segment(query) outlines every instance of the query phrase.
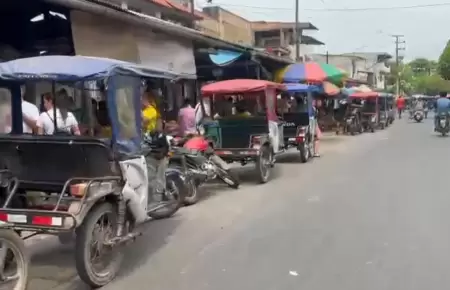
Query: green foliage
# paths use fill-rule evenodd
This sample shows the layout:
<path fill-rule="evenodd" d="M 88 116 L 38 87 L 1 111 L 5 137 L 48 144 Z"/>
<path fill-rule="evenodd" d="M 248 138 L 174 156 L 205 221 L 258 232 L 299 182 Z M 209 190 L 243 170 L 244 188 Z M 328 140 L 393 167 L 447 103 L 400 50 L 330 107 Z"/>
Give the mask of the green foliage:
<path fill-rule="evenodd" d="M 400 78 L 400 91 L 401 91 L 407 94 L 416 94 L 435 95 L 442 91 L 450 91 L 450 81 L 445 80 L 437 73 L 440 72 L 440 63 L 423 58 L 418 58 L 408 63 L 401 62 L 397 68 L 396 64 L 391 65 L 391 73 L 387 80 L 388 82 L 388 90 L 395 93 L 396 76 L 398 71 Z"/>
<path fill-rule="evenodd" d="M 436 72 L 437 66 L 437 62 L 432 60 L 429 60 L 425 58 L 417 58 L 408 64 L 415 75 L 431 75 Z"/>
<path fill-rule="evenodd" d="M 450 91 L 450 81 L 444 80 L 439 75 L 436 74 L 428 76 L 429 75 L 415 77 L 411 83 L 413 87 L 414 92 L 418 94 L 433 95 L 437 95 L 441 91 Z"/>
<path fill-rule="evenodd" d="M 443 51 L 439 59 L 438 64 L 438 70 L 439 74 L 442 78 L 446 80 L 450 80 L 450 41 L 449 41 Z"/>

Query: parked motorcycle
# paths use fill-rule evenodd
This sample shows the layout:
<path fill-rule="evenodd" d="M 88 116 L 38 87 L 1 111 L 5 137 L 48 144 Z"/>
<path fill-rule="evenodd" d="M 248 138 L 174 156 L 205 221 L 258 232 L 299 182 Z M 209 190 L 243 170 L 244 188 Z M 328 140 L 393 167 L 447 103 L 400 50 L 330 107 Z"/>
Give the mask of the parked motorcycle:
<path fill-rule="evenodd" d="M 447 114 L 440 114 L 437 118 L 437 120 L 435 126 L 436 126 L 435 131 L 442 134 L 442 136 L 443 136 L 447 135 L 450 131 L 450 116 Z"/>
<path fill-rule="evenodd" d="M 345 123 L 344 132 L 349 133 L 352 135 L 354 135 L 359 132 L 360 133 L 364 132 L 363 131 L 363 129 L 361 125 L 358 121 L 358 119 L 356 115 L 355 114 L 351 114 L 345 118 Z"/>
<path fill-rule="evenodd" d="M 185 139 L 177 138 L 172 142 L 177 145 L 173 147 L 173 153 L 168 166 L 183 173 L 183 178 L 187 187 L 187 191 L 184 198 L 184 204 L 191 205 L 197 203 L 199 199 L 198 191 L 198 187 L 203 184 L 216 178 L 221 180 L 230 187 L 236 189 L 239 187 L 239 180 L 236 174 L 231 171 L 226 169 L 226 163 L 215 154 L 208 141 L 202 136 L 197 136 Z"/>
<path fill-rule="evenodd" d="M 413 119 L 418 123 L 422 122 L 424 118 L 424 114 L 423 110 L 416 110 L 413 114 Z"/>

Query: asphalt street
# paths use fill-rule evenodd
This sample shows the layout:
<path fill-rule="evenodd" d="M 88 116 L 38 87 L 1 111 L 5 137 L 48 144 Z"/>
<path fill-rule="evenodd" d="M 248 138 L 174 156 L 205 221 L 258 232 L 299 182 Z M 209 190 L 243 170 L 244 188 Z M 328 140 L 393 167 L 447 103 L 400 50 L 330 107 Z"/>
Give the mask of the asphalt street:
<path fill-rule="evenodd" d="M 437 290 L 450 288 L 450 197 L 450 138 L 440 137 L 432 132 L 432 119 L 422 123 L 415 123 L 399 119 L 387 130 L 355 136 L 331 137 L 323 142 L 323 156 L 307 164 L 299 164 L 295 154 L 285 155 L 276 166 L 276 175 L 270 183 L 256 186 L 244 172 L 244 185 L 238 190 L 227 189 L 222 185 L 208 186 L 201 203 L 181 210 L 173 218 L 150 223 L 142 237 L 128 248 L 126 262 L 119 277 L 103 290 L 141 289 L 162 290 L 331 290 Z M 76 277 L 73 267 L 73 246 L 61 246 L 53 239 L 35 240 L 31 290 L 53 289 L 64 290 L 87 289 Z"/>

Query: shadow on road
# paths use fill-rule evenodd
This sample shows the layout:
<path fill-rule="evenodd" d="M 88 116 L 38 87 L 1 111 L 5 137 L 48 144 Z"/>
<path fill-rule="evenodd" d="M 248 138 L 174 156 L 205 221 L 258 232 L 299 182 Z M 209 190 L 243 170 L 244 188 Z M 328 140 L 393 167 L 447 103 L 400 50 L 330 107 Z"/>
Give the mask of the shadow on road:
<path fill-rule="evenodd" d="M 74 290 L 86 290 L 90 289 L 78 278 L 75 267 L 74 254 L 74 245 L 61 245 L 56 238 L 51 237 L 47 240 L 40 241 L 45 245 L 38 245 L 39 249 L 34 251 L 35 253 L 32 258 L 32 264 L 29 290 L 55 289 Z M 182 221 L 181 215 L 177 213 L 171 218 L 164 220 L 152 221 L 142 227 L 143 235 L 124 249 L 125 257 L 122 267 L 117 279 L 125 277 L 141 266 L 145 264 L 157 250 L 166 244 L 166 240 L 175 230 Z"/>

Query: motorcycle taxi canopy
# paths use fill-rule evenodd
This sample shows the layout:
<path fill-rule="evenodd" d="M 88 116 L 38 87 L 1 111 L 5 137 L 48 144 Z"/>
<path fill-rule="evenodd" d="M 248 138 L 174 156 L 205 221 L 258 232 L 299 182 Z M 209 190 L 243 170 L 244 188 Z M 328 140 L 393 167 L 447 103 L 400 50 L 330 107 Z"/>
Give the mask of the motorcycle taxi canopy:
<path fill-rule="evenodd" d="M 113 143 L 120 141 L 132 141 L 135 145 L 140 146 L 141 134 L 141 120 L 140 103 L 142 82 L 142 78 L 153 78 L 174 79 L 178 77 L 172 73 L 154 69 L 136 64 L 113 59 L 105 58 L 81 56 L 65 56 L 56 55 L 52 56 L 42 56 L 19 59 L 0 63 L 0 81 L 10 88 L 13 96 L 12 100 L 13 132 L 18 133 L 22 132 L 20 85 L 25 82 L 46 81 L 51 83 L 54 92 L 54 82 L 65 83 L 72 83 L 90 81 L 104 81 L 106 91 L 105 100 L 107 104 L 108 114 L 111 120 L 112 138 Z M 127 122 L 136 126 L 123 126 Z M 125 113 L 123 107 L 128 107 Z M 125 116 L 128 121 L 125 123 Z"/>
<path fill-rule="evenodd" d="M 113 59 L 105 58 L 81 56 L 65 56 L 56 55 L 52 56 L 42 56 L 18 59 L 2 63 L 0 63 L 0 79 L 22 81 L 43 80 L 61 82 L 73 82 L 99 79 L 119 75 L 141 77 L 176 78 L 177 76 L 171 73 L 152 69 L 148 67 Z"/>
<path fill-rule="evenodd" d="M 245 79 L 236 79 L 230 80 L 221 81 L 209 84 L 202 87 L 201 91 L 203 96 L 221 95 L 242 94 L 262 92 L 266 90 L 270 90 L 283 91 L 286 89 L 285 85 L 268 81 L 263 80 Z"/>

